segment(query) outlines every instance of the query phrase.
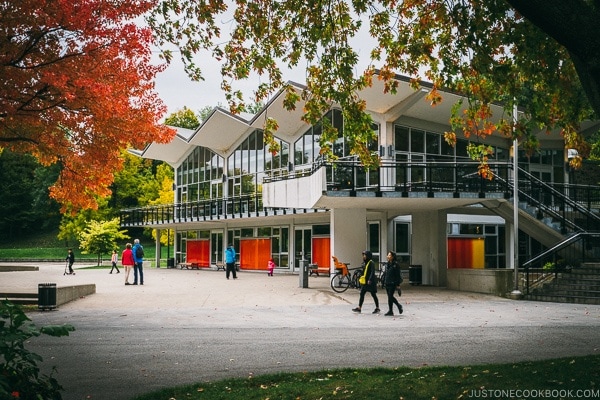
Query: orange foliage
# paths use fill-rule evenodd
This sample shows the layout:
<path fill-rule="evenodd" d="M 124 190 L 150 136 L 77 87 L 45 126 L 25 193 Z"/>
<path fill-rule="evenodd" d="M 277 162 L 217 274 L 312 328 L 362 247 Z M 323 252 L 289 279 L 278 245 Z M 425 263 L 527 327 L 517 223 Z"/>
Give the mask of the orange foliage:
<path fill-rule="evenodd" d="M 67 1 L 63 0 L 8 0 L 3 3 L 3 10 L 0 19 L 0 148 L 9 148 L 13 151 L 32 154 L 45 164 L 59 163 L 62 168 L 61 176 L 50 189 L 50 195 L 63 205 L 63 209 L 96 208 L 95 195 L 107 196 L 114 173 L 121 168 L 120 150 L 128 147 L 141 148 L 152 142 L 168 142 L 175 132 L 158 123 L 166 109 L 154 90 L 154 77 L 164 67 L 151 64 L 150 46 L 152 38 L 150 31 L 136 25 L 133 21 L 151 8 L 154 1 L 117 2 L 106 0 Z"/>

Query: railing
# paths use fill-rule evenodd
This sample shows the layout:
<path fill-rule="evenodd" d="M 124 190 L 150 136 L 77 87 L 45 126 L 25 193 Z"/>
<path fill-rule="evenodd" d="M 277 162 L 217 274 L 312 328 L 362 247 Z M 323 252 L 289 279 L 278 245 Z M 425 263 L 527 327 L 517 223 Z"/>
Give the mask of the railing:
<path fill-rule="evenodd" d="M 562 233 L 585 231 L 600 231 L 600 216 L 598 212 L 600 205 L 600 188 L 587 185 L 549 184 L 537 178 L 526 171 L 519 168 L 519 181 L 520 197 L 526 198 L 532 204 L 536 206 L 541 214 L 538 218 L 547 216 L 560 220 Z M 595 208 L 596 212 L 591 211 Z"/>
<path fill-rule="evenodd" d="M 284 175 L 272 176 L 265 178 L 264 183 L 297 178 L 310 175 L 323 166 L 326 168 L 327 190 L 356 192 L 361 191 L 395 191 L 404 193 L 413 192 L 424 192 L 428 193 L 443 192 L 459 193 L 464 192 L 473 192 L 482 194 L 494 192 L 508 194 L 509 187 L 505 180 L 489 180 L 481 177 L 478 173 L 479 163 L 466 161 L 462 162 L 421 162 L 417 163 L 384 161 L 375 169 L 367 170 L 358 162 L 354 160 L 339 160 L 329 163 L 319 162 L 304 170 Z M 512 169 L 512 164 L 504 162 L 491 163 L 489 165 L 497 176 L 509 177 Z"/>
<path fill-rule="evenodd" d="M 234 215 L 245 216 L 262 211 L 262 197 L 254 195 L 249 195 L 233 198 L 222 198 L 205 200 L 167 205 L 161 205 L 121 210 L 120 215 L 120 222 L 121 226 L 143 226 L 151 224 L 162 224 L 209 220 L 225 218 L 229 215 Z"/>
<path fill-rule="evenodd" d="M 384 161 L 374 170 L 366 170 L 358 161 L 344 159 L 327 163 L 322 160 L 311 165 L 264 178 L 263 183 L 306 177 L 323 167 L 326 168 L 327 191 L 348 191 L 350 196 L 360 191 L 380 192 L 389 191 L 400 192 L 400 196 L 409 197 L 411 193 L 420 192 L 425 197 L 434 197 L 436 192 L 450 192 L 454 198 L 467 195 L 483 198 L 493 194 L 509 199 L 513 194 L 513 165 L 509 162 L 489 162 L 493 176 L 492 181 L 478 175 L 479 163 L 470 161 L 452 162 L 402 162 Z M 567 185 L 551 186 L 519 168 L 519 198 L 535 205 L 539 219 L 547 217 L 560 221 L 562 233 L 596 230 L 600 230 L 600 216 L 589 209 L 593 207 L 600 207 L 600 187 Z M 220 219 L 230 216 L 243 216 L 265 212 L 260 194 L 231 198 L 223 198 L 131 209 L 121 211 L 121 226 L 134 226 Z"/>
<path fill-rule="evenodd" d="M 521 268 L 524 274 L 524 283 L 525 293 L 529 294 L 532 289 L 543 283 L 549 278 L 556 277 L 558 273 L 565 272 L 569 272 L 571 269 L 580 267 L 582 263 L 589 262 L 600 262 L 600 233 L 594 233 L 580 232 L 570 236 L 560 243 L 546 250 L 523 264 Z"/>

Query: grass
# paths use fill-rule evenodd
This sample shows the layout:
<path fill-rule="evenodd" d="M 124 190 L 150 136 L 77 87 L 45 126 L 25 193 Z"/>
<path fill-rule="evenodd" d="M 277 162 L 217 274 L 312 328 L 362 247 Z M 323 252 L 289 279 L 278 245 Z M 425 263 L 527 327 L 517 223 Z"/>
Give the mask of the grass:
<path fill-rule="evenodd" d="M 5 240 L 0 242 L 0 259 L 9 260 L 64 260 L 67 254 L 67 249 L 72 248 L 77 262 L 85 261 L 94 266 L 97 262 L 97 255 L 93 254 L 83 254 L 80 249 L 78 243 L 66 243 L 57 239 L 57 232 L 51 232 L 47 233 L 41 233 L 26 239 L 10 240 Z M 155 249 L 154 242 L 149 239 L 142 239 L 148 242 L 144 247 L 146 255 L 144 259 L 151 260 L 155 259 Z M 163 246 L 161 254 L 161 266 L 167 266 L 167 248 Z M 102 256 L 102 261 L 110 260 L 111 254 L 106 254 Z M 124 247 L 124 242 L 119 250 L 118 248 L 119 258 L 121 251 Z"/>
<path fill-rule="evenodd" d="M 137 397 L 133 400 L 175 400 L 184 399 L 193 400 L 242 399 L 246 400 L 287 399 L 293 400 L 308 399 L 376 399 L 380 400 L 415 399 L 431 400 L 481 398 L 505 399 L 534 398 L 581 398 L 600 397 L 600 355 L 594 355 L 541 361 L 461 367 L 431 367 L 411 368 L 407 367 L 364 369 L 345 369 L 298 373 L 283 373 L 238 379 L 227 379 L 215 382 L 205 382 L 192 385 L 165 389 Z"/>

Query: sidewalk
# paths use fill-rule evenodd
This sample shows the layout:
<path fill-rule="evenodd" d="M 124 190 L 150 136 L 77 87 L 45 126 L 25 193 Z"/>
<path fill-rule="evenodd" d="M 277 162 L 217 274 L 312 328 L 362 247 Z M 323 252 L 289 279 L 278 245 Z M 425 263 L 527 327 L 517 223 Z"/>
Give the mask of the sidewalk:
<path fill-rule="evenodd" d="M 120 267 L 121 274 L 109 274 L 110 269 L 92 269 L 86 268 L 89 264 L 74 264 L 75 275 L 64 275 L 64 263 L 2 263 L 2 265 L 29 265 L 38 267 L 39 271 L 0 272 L 0 292 L 14 292 L 37 293 L 38 283 L 55 283 L 59 286 L 89 284 L 96 284 L 96 294 L 81 299 L 71 304 L 66 304 L 60 307 L 84 307 L 90 309 L 118 309 L 127 304 L 126 309 L 197 306 L 208 307 L 225 307 L 243 304 L 252 304 L 256 306 L 268 306 L 276 304 L 295 305 L 328 305 L 343 304 L 354 305 L 358 302 L 359 290 L 349 288 L 345 293 L 337 293 L 332 290 L 327 276 L 309 277 L 308 288 L 301 288 L 298 274 L 276 274 L 272 277 L 268 277 L 266 272 L 244 271 L 238 272 L 238 280 L 225 280 L 225 271 L 170 268 L 144 268 L 145 286 L 125 286 L 124 269 Z M 410 286 L 406 281 L 402 286 L 404 295 L 402 299 L 412 303 L 435 301 L 455 301 L 459 302 L 491 299 L 502 302 L 506 299 L 483 294 L 460 292 L 427 286 Z M 379 288 L 378 295 L 383 306 L 386 301 L 385 289 Z M 128 281 L 133 284 L 133 270 Z M 368 295 L 365 303 L 371 303 L 372 299 Z"/>

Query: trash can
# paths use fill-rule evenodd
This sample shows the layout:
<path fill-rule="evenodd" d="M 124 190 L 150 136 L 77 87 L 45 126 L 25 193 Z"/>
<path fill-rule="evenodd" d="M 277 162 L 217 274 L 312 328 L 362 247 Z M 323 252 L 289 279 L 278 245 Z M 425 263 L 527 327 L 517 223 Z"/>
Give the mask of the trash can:
<path fill-rule="evenodd" d="M 175 266 L 175 259 L 173 258 L 168 258 L 167 261 L 167 268 L 174 268 Z"/>
<path fill-rule="evenodd" d="M 409 284 L 412 285 L 421 285 L 422 283 L 422 265 L 410 265 L 409 268 Z"/>
<path fill-rule="evenodd" d="M 299 286 L 299 287 L 304 288 L 308 288 L 309 265 L 309 262 L 306 260 L 300 260 Z"/>
<path fill-rule="evenodd" d="M 58 306 L 56 304 L 57 292 L 56 283 L 40 283 L 38 286 L 38 308 L 41 310 L 47 310 L 54 309 Z"/>

